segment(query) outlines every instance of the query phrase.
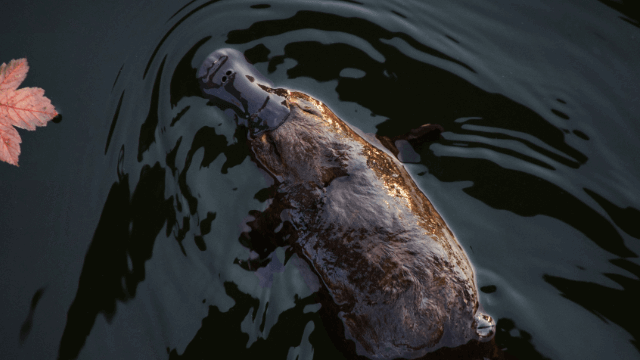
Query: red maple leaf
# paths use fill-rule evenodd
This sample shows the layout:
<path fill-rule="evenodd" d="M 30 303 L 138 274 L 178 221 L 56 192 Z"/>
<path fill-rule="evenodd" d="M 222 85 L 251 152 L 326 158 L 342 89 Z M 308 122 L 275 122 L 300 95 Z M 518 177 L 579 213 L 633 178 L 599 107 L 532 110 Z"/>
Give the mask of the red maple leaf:
<path fill-rule="evenodd" d="M 8 65 L 4 63 L 0 66 L 0 160 L 18 166 L 18 158 L 20 151 L 21 138 L 14 126 L 29 130 L 35 130 L 37 126 L 43 126 L 58 114 L 48 98 L 44 96 L 44 90 L 40 88 L 25 88 L 16 90 L 26 77 L 29 68 L 26 59 L 11 60 Z"/>

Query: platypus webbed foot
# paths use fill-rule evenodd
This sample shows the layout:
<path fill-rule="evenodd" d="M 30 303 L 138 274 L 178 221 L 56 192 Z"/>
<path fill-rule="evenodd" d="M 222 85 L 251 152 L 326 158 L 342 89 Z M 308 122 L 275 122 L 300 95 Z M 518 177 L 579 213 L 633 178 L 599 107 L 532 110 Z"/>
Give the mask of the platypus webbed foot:
<path fill-rule="evenodd" d="M 482 341 L 491 339 L 495 333 L 496 325 L 494 319 L 490 316 L 479 311 L 478 311 L 474 317 L 476 322 L 476 332 L 480 339 Z"/>

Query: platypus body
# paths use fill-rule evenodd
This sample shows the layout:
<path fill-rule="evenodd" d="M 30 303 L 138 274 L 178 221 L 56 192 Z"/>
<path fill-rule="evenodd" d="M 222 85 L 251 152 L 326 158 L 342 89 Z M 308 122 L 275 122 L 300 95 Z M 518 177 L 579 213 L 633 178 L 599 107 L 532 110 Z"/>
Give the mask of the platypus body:
<path fill-rule="evenodd" d="M 441 348 L 454 348 L 471 342 L 482 342 L 492 339 L 495 323 L 480 308 L 473 269 L 464 251 L 442 218 L 393 153 L 377 140 L 351 128 L 320 101 L 299 92 L 276 88 L 245 60 L 243 54 L 233 49 L 222 49 L 213 53 L 205 60 L 198 74 L 204 94 L 215 102 L 221 101 L 234 109 L 239 118 L 250 130 L 249 142 L 255 161 L 275 179 L 280 206 L 278 210 L 281 219 L 291 224 L 293 245 L 311 266 L 331 300 L 344 329 L 344 337 L 355 342 L 355 354 L 373 359 L 420 358 Z"/>

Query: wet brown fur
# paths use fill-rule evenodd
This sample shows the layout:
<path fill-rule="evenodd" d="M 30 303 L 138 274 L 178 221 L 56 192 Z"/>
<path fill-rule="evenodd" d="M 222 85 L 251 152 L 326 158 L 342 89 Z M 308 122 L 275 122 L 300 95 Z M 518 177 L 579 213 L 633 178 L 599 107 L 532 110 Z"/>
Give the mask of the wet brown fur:
<path fill-rule="evenodd" d="M 452 348 L 471 342 L 481 343 L 476 333 L 474 315 L 478 309 L 478 296 L 472 267 L 460 245 L 441 217 L 399 161 L 379 144 L 375 146 L 341 120 L 324 104 L 302 93 L 286 91 L 287 105 L 291 112 L 288 119 L 276 129 L 264 133 L 250 141 L 255 160 L 277 180 L 278 205 L 273 205 L 281 219 L 291 224 L 292 238 L 299 253 L 307 260 L 322 282 L 326 299 L 322 302 L 327 311 L 340 318 L 342 325 L 337 328 L 356 344 L 349 352 L 354 356 L 365 355 L 372 358 L 386 358 L 435 356 Z"/>

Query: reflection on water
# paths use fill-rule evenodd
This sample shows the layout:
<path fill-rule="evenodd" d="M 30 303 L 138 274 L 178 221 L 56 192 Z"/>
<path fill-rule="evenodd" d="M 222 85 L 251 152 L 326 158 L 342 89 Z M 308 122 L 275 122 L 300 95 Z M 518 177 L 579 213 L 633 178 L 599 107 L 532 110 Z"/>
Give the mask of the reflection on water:
<path fill-rule="evenodd" d="M 622 19 L 637 27 L 640 27 L 640 5 L 638 2 L 630 0 L 598 0 L 605 4 L 625 15 L 619 17 Z"/>
<path fill-rule="evenodd" d="M 274 194 L 270 184 L 250 160 L 246 129 L 234 125 L 228 108 L 202 99 L 195 74 L 203 57 L 216 48 L 234 46 L 279 84 L 314 94 L 343 115 L 352 104 L 372 115 L 350 113 L 356 123 L 372 123 L 378 134 L 393 137 L 426 123 L 438 123 L 446 129 L 441 140 L 419 149 L 422 172 L 442 183 L 466 182 L 462 190 L 499 224 L 504 211 L 522 218 L 548 216 L 584 235 L 586 257 L 632 274 L 635 278 L 608 271 L 603 275 L 620 286 L 603 286 L 599 278 L 567 278 L 574 265 L 556 261 L 553 266 L 531 269 L 550 286 L 534 290 L 546 296 L 529 300 L 555 299 L 547 306 L 561 308 L 564 297 L 605 321 L 617 324 L 634 336 L 632 344 L 640 350 L 634 324 L 639 320 L 633 311 L 640 285 L 636 242 L 631 246 L 630 237 L 640 239 L 640 210 L 606 198 L 607 190 L 590 181 L 576 182 L 596 151 L 590 148 L 599 134 L 588 125 L 581 127 L 571 100 L 553 95 L 545 114 L 532 105 L 516 101 L 517 96 L 487 90 L 478 80 L 486 68 L 464 60 L 453 50 L 465 46 L 463 33 L 432 34 L 425 20 L 407 12 L 407 5 L 387 10 L 353 1 L 328 3 L 324 6 L 298 2 L 261 3 L 213 1 L 190 1 L 169 18 L 167 28 L 144 60 L 127 62 L 119 71 L 114 86 L 115 101 L 105 147 L 106 157 L 118 159 L 117 181 L 111 186 L 84 263 L 77 290 L 60 343 L 59 359 L 74 359 L 81 353 L 100 313 L 111 323 L 119 311 L 118 303 L 134 302 L 149 267 L 167 267 L 174 275 L 168 282 L 191 278 L 219 291 L 201 301 L 208 313 L 198 328 L 172 338 L 166 329 L 148 329 L 163 333 L 153 346 L 167 350 L 169 359 L 217 357 L 326 359 L 343 357 L 334 345 L 336 329 L 326 328 L 315 292 L 309 286 L 308 276 L 285 243 L 243 235 L 248 223 L 258 220 Z M 520 359 L 562 358 L 562 341 L 537 330 L 529 315 L 505 309 L 532 310 L 506 302 L 496 307 L 498 321 L 496 343 Z M 163 285 L 149 282 L 145 296 L 157 298 L 156 317 L 163 319 L 181 302 L 164 295 Z M 512 271 L 501 258 L 528 255 L 504 251 L 482 265 L 496 273 Z M 626 21 L 638 26 L 637 10 L 629 2 L 602 2 L 624 13 Z M 173 261 L 157 259 L 153 254 L 168 241 L 179 246 Z M 484 296 L 511 291 L 492 284 L 481 284 Z M 284 265 L 268 274 L 268 283 L 259 278 L 271 262 Z M 495 240 L 505 246 L 525 240 L 504 237 Z M 199 302 L 202 294 L 195 290 L 180 295 Z M 526 287 L 527 279 L 522 278 L 513 287 Z M 166 326 L 178 326 L 179 320 L 165 320 Z"/>
<path fill-rule="evenodd" d="M 152 167 L 146 165 L 142 167 L 139 180 L 132 195 L 130 191 L 128 175 L 118 171 L 119 181 L 112 185 L 93 239 L 85 257 L 85 261 L 79 281 L 78 292 L 68 312 L 65 330 L 60 343 L 59 358 L 64 359 L 76 358 L 92 328 L 98 314 L 103 314 L 110 323 L 116 312 L 116 301 L 125 302 L 135 297 L 138 284 L 145 279 L 145 262 L 151 258 L 154 242 L 167 222 L 167 236 L 173 227 L 172 222 L 176 220 L 172 205 L 174 198 L 164 199 L 165 179 L 165 170 L 157 164 Z M 120 153 L 121 160 L 125 155 L 123 147 Z"/>
<path fill-rule="evenodd" d="M 544 279 L 560 291 L 562 296 L 584 307 L 604 321 L 608 320 L 617 324 L 632 334 L 637 334 L 635 328 L 640 320 L 640 315 L 634 310 L 637 305 L 637 298 L 636 294 L 640 293 L 640 266 L 626 259 L 614 259 L 610 261 L 615 265 L 630 272 L 636 278 L 613 273 L 604 273 L 606 277 L 618 284 L 621 289 L 615 289 L 592 282 L 572 280 L 545 274 Z M 632 341 L 633 345 L 640 351 L 640 338 L 636 335 Z"/>
<path fill-rule="evenodd" d="M 39 288 L 35 293 L 32 298 L 30 306 L 29 314 L 22 325 L 20 329 L 20 343 L 23 344 L 29 335 L 33 326 L 33 319 L 35 310 L 43 295 L 45 291 L 45 288 Z"/>
<path fill-rule="evenodd" d="M 231 282 L 224 282 L 225 293 L 235 301 L 235 305 L 226 312 L 222 312 L 215 306 L 210 306 L 208 316 L 202 320 L 202 326 L 181 355 L 175 349 L 171 349 L 169 359 L 200 359 L 214 356 L 253 359 L 265 357 L 267 353 L 269 358 L 280 359 L 299 356 L 303 340 L 314 344 L 314 357 L 325 359 L 343 359 L 342 354 L 336 351 L 331 344 L 326 332 L 319 332 L 313 330 L 317 327 L 324 327 L 320 317 L 316 312 L 305 311 L 305 307 L 318 303 L 314 295 L 293 300 L 296 305 L 279 314 L 277 323 L 273 325 L 265 336 L 252 341 L 251 336 L 245 332 L 242 326 L 247 319 L 254 323 L 259 323 L 260 332 L 264 331 L 268 302 L 261 317 L 258 311 L 260 304 L 259 299 L 243 293 Z"/>

